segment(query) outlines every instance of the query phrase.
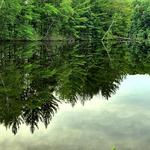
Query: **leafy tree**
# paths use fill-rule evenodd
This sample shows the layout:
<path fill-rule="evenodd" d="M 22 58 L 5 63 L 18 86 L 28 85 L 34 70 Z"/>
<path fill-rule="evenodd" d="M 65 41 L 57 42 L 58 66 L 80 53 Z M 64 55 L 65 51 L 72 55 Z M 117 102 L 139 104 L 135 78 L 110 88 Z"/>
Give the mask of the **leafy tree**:
<path fill-rule="evenodd" d="M 130 22 L 131 10 L 131 2 L 127 0 L 113 0 L 115 1 L 109 0 L 95 0 L 97 1 L 89 0 L 63 0 L 53 1 L 47 0 L 43 1 L 39 0 L 38 1 L 32 0 L 20 1 L 22 0 L 15 0 L 11 1 L 7 0 L 2 0 L 2 4 L 0 15 L 1 20 L 0 31 L 0 40 L 63 40 L 65 39 L 70 40 L 74 40 L 78 39 L 83 40 L 89 40 L 98 38 L 102 38 L 107 32 L 107 38 L 123 36 L 123 37 L 127 37 L 131 21 Z M 149 18 L 149 15 L 144 17 Z"/>
<path fill-rule="evenodd" d="M 144 0 L 138 1 L 140 0 L 135 0 L 133 4 L 134 10 L 132 20 L 132 25 L 131 32 L 133 36 L 133 37 L 138 38 L 149 39 L 150 33 L 150 1 L 148 0 Z"/>
<path fill-rule="evenodd" d="M 20 13 L 22 8 L 21 3 L 21 1 L 19 0 L 11 0 L 13 1 L 7 0 L 2 1 L 1 3 L 3 2 L 2 6 L 1 4 L 0 13 L 0 23 L 1 21 L 0 26 L 0 40 L 6 40 L 14 38 L 14 36 L 13 38 L 15 28 L 16 20 L 17 17 Z"/>

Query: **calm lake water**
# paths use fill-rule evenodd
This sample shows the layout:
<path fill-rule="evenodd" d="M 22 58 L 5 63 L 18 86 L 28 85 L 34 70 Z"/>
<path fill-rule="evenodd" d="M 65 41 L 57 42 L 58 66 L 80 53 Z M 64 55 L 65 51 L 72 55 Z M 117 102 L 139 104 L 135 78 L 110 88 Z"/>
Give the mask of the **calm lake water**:
<path fill-rule="evenodd" d="M 137 44 L 117 43 L 106 44 L 90 43 L 71 43 L 67 44 L 61 43 L 1 43 L 0 48 L 0 138 L 0 150 L 80 150 L 111 150 L 114 145 L 119 150 L 150 150 L 150 85 L 150 47 L 145 43 Z"/>

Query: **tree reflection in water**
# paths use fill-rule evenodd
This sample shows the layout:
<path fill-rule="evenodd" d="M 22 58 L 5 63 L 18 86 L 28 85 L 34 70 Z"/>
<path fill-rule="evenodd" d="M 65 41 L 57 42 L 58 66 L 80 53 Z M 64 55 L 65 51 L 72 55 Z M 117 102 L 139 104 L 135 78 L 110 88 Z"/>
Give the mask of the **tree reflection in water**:
<path fill-rule="evenodd" d="M 66 102 L 75 105 L 77 101 L 81 101 L 84 105 L 85 100 L 90 100 L 95 95 L 101 93 L 101 95 L 107 99 L 116 92 L 122 79 L 128 74 L 137 74 L 149 73 L 150 64 L 149 59 L 150 53 L 147 44 L 143 43 L 138 45 L 136 44 L 129 47 L 127 43 L 121 44 L 109 44 L 108 49 L 97 43 L 81 43 L 71 44 L 55 43 L 51 44 L 45 43 L 2 43 L 0 46 L 0 115 L 0 123 L 5 125 L 7 128 L 11 128 L 13 133 L 16 134 L 21 124 L 25 123 L 26 125 L 30 127 L 32 134 L 38 126 L 38 122 L 43 122 L 46 128 L 48 126 L 53 116 L 57 111 L 60 102 Z"/>

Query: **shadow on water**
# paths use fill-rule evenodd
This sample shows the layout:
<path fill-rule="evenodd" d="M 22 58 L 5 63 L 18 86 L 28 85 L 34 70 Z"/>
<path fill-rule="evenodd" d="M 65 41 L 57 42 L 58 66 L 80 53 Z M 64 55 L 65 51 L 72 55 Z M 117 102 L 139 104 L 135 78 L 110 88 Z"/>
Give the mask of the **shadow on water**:
<path fill-rule="evenodd" d="M 105 46 L 99 43 L 77 43 L 73 44 L 55 43 L 50 44 L 48 43 L 1 43 L 0 48 L 0 119 L 0 123 L 5 125 L 7 128 L 11 128 L 13 133 L 16 134 L 21 124 L 25 123 L 26 125 L 30 127 L 32 134 L 38 126 L 38 122 L 43 122 L 46 128 L 48 126 L 53 116 L 58 110 L 59 103 L 64 102 L 69 103 L 74 106 L 80 100 L 83 105 L 86 100 L 90 100 L 95 95 L 100 94 L 107 99 L 113 95 L 119 87 L 120 82 L 125 78 L 127 74 L 150 74 L 150 48 L 146 43 L 136 44 L 130 44 L 124 43 L 120 44 L 116 43 L 108 44 Z"/>

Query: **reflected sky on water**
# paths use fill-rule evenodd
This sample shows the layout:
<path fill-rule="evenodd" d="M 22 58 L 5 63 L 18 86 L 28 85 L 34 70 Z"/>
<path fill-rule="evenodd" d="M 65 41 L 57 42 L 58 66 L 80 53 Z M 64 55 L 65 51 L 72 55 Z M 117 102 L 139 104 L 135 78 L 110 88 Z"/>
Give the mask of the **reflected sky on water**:
<path fill-rule="evenodd" d="M 91 101 L 86 101 L 84 106 L 79 102 L 73 107 L 69 104 L 65 104 L 63 103 L 59 105 L 59 110 L 55 115 L 47 129 L 40 122 L 39 126 L 39 130 L 37 130 L 31 135 L 30 129 L 23 125 L 20 128 L 17 134 L 14 136 L 9 128 L 7 131 L 3 125 L 0 126 L 1 135 L 0 133 L 0 150 L 31 150 L 35 149 L 40 150 L 99 150 L 97 149 L 110 150 L 114 144 L 119 150 L 140 150 L 144 148 L 144 150 L 150 150 L 150 101 L 149 97 L 150 87 L 150 75 L 129 75 L 124 78 L 115 94 L 108 100 L 104 98 L 99 94 L 94 96 Z"/>

